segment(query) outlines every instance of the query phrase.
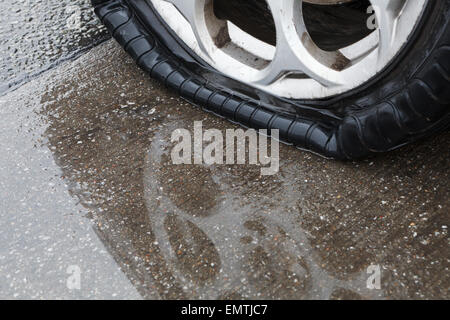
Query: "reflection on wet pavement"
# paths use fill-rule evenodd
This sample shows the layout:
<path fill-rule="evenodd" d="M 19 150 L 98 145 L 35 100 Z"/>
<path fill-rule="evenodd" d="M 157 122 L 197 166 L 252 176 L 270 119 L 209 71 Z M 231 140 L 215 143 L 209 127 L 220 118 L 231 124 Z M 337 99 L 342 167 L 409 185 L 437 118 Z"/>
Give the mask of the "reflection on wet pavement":
<path fill-rule="evenodd" d="M 0 2 L 0 71 L 0 94 L 6 89 L 9 83 L 19 81 L 25 77 L 48 67 L 56 61 L 106 38 L 107 34 L 105 29 L 94 17 L 89 0 L 8 0 Z"/>
<path fill-rule="evenodd" d="M 43 109 L 40 114 L 48 127 L 44 135 L 73 197 L 91 212 L 94 230 L 143 298 L 158 298 L 292 299 L 441 298 L 449 298 L 449 242 L 448 231 L 450 202 L 448 133 L 414 146 L 374 159 L 357 163 L 332 162 L 282 145 L 280 150 L 281 166 L 279 175 L 261 177 L 258 166 L 217 166 L 173 165 L 170 160 L 172 130 L 180 128 L 192 129 L 194 121 L 204 120 L 205 128 L 228 129 L 234 126 L 187 104 L 143 74 L 113 42 L 107 42 L 77 61 L 50 74 L 45 81 L 47 92 L 40 98 Z M 380 265 L 382 269 L 382 290 L 367 289 L 368 265 Z"/>

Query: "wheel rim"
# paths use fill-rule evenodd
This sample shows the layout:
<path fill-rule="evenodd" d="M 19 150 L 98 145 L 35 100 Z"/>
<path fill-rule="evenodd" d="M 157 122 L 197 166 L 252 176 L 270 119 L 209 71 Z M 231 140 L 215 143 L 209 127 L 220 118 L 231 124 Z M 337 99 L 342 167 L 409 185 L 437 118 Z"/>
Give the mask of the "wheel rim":
<path fill-rule="evenodd" d="M 368 0 L 366 28 L 374 30 L 362 38 L 344 47 L 332 51 L 321 49 L 309 32 L 310 28 L 307 24 L 305 5 L 313 4 L 321 9 L 331 5 L 333 10 L 338 4 L 356 2 L 361 0 L 253 0 L 265 2 L 273 20 L 276 37 L 276 46 L 260 40 L 238 27 L 230 21 L 217 18 L 213 0 L 149 0 L 168 25 L 187 46 L 214 68 L 232 78 L 272 94 L 288 98 L 303 99 L 323 98 L 347 92 L 367 82 L 385 68 L 401 50 L 413 32 L 425 9 L 426 0 Z"/>

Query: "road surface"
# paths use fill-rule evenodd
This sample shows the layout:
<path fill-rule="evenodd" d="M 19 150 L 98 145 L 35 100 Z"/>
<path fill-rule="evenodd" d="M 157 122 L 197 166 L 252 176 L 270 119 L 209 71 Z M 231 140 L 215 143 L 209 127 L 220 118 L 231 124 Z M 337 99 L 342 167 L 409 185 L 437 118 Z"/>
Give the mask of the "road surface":
<path fill-rule="evenodd" d="M 0 98 L 0 242 L 0 298 L 120 298 L 181 299 L 185 298 L 270 299 L 388 299 L 449 298 L 449 226 L 450 192 L 448 132 L 398 151 L 360 162 L 334 162 L 284 145 L 280 145 L 280 173 L 270 176 L 260 177 L 260 167 L 252 165 L 173 165 L 170 159 L 172 131 L 179 128 L 192 129 L 194 121 L 203 121 L 204 128 L 232 129 L 236 126 L 188 104 L 144 74 L 112 40 L 96 47 L 76 60 L 63 63 Z M 67 288 L 69 266 L 79 266 L 81 273 L 81 290 Z M 381 289 L 374 278 L 379 270 Z"/>

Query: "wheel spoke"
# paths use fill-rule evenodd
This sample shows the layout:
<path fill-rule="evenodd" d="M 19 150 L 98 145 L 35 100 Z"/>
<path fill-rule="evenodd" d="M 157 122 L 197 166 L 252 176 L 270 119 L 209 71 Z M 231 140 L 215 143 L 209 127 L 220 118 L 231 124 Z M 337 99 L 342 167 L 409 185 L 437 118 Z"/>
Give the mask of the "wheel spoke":
<path fill-rule="evenodd" d="M 352 6 L 352 0 L 258 0 L 258 9 L 254 8 L 250 2 L 235 0 L 146 0 L 151 2 L 167 24 L 182 41 L 197 55 L 213 68 L 229 77 L 270 93 L 284 97 L 300 99 L 311 99 L 333 96 L 360 86 L 373 77 L 389 63 L 408 41 L 427 4 L 427 0 L 369 0 L 374 15 L 368 22 L 364 6 Z M 368 26 L 376 17 L 376 25 Z M 254 41 L 262 38 L 269 42 Z M 223 19 L 216 18 L 215 12 Z M 339 3 L 339 7 L 329 7 Z M 263 36 L 270 32 L 269 38 Z"/>
<path fill-rule="evenodd" d="M 326 52 L 317 47 L 310 37 L 303 19 L 302 1 L 296 0 L 266 0 L 273 17 L 275 24 L 277 39 L 275 57 L 267 68 L 261 72 L 260 78 L 257 82 L 260 84 L 268 85 L 274 82 L 285 74 L 294 73 L 303 73 L 326 86 L 339 85 L 339 78 L 336 71 L 331 68 L 335 65 L 339 58 L 345 60 L 345 57 L 336 52 Z"/>
<path fill-rule="evenodd" d="M 164 0 L 174 5 L 178 10 L 190 24 L 200 49 L 209 57 L 211 57 L 211 53 L 219 47 L 222 47 L 225 43 L 229 41 L 229 36 L 226 21 L 220 20 L 215 17 L 213 7 L 213 0 Z"/>
<path fill-rule="evenodd" d="M 379 43 L 379 52 L 378 61 L 380 65 L 384 63 L 386 59 L 389 55 L 392 47 L 395 41 L 396 27 L 396 22 L 399 14 L 405 2 L 404 0 L 370 0 L 376 14 L 379 33 L 380 38 Z"/>

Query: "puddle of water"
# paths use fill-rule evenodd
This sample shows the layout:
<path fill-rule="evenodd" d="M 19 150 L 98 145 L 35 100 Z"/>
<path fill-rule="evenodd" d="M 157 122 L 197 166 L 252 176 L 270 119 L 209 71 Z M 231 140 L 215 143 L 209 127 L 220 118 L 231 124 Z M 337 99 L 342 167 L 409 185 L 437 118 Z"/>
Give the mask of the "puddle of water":
<path fill-rule="evenodd" d="M 383 157 L 358 163 L 343 163 L 324 160 L 286 146 L 281 146 L 281 170 L 277 176 L 259 177 L 260 168 L 251 166 L 172 166 L 169 157 L 171 131 L 178 128 L 191 128 L 195 121 L 204 120 L 205 126 L 224 130 L 232 125 L 190 106 L 151 80 L 113 43 L 106 43 L 70 67 L 70 76 L 61 71 L 61 76 L 52 82 L 42 100 L 46 107 L 42 115 L 49 125 L 45 135 L 72 193 L 86 208 L 90 208 L 97 234 L 143 297 L 178 298 L 334 298 L 443 298 L 448 280 L 448 240 L 449 180 L 446 135 Z M 382 290 L 367 290 L 368 266 L 379 264 L 383 271 Z"/>

